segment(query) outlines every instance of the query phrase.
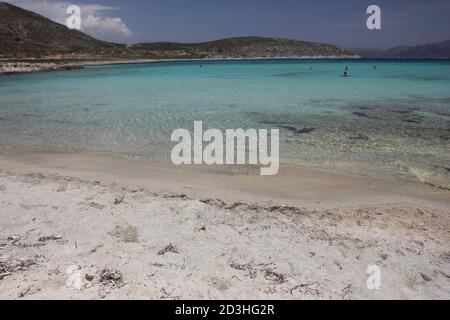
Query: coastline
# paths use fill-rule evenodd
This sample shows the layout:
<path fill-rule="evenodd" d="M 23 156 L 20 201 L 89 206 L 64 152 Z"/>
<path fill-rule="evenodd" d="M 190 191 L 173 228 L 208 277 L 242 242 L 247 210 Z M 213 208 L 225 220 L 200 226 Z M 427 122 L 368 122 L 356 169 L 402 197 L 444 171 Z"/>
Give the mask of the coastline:
<path fill-rule="evenodd" d="M 152 298 L 157 299 L 364 299 L 449 299 L 450 277 L 446 268 L 449 262 L 450 218 L 448 210 L 449 194 L 426 186 L 390 186 L 382 181 L 338 175 L 299 168 L 285 168 L 276 182 L 253 175 L 252 168 L 245 169 L 247 174 L 165 166 L 161 164 L 123 159 L 112 159 L 106 155 L 22 153 L 0 155 L 1 232 L 0 245 L 0 267 L 4 269 L 0 281 L 0 297 L 7 299 L 71 298 L 82 299 Z M 366 286 L 368 265 L 378 265 L 383 273 L 382 290 L 368 290 Z M 82 287 L 77 290 L 67 285 L 67 271 L 71 266 L 82 276 Z"/>
<path fill-rule="evenodd" d="M 33 62 L 34 58 L 30 59 L 25 58 L 20 61 L 26 60 L 30 62 L 19 62 L 13 59 L 0 59 L 0 75 L 5 75 L 22 74 L 40 72 L 61 71 L 78 69 L 82 69 L 88 66 L 117 65 L 128 64 L 140 64 L 155 63 L 178 62 L 226 61 L 247 61 L 270 60 L 318 60 L 322 59 L 326 60 L 343 59 L 341 60 L 352 59 L 361 59 L 361 56 L 305 56 L 303 57 L 267 57 L 245 58 L 216 58 L 194 59 L 104 59 L 95 60 L 89 59 L 81 60 L 74 60 L 74 62 L 64 62 L 71 59 L 57 59 L 49 58 L 50 62 L 43 62 L 48 59 L 39 59 L 40 62 Z"/>
<path fill-rule="evenodd" d="M 40 72 L 61 71 L 65 71 L 78 69 L 82 69 L 85 67 L 81 64 L 67 63 L 61 63 L 63 64 L 55 63 L 36 63 L 14 62 L 10 62 L 4 63 L 0 62 L 0 75 L 10 75 L 32 73 Z"/>

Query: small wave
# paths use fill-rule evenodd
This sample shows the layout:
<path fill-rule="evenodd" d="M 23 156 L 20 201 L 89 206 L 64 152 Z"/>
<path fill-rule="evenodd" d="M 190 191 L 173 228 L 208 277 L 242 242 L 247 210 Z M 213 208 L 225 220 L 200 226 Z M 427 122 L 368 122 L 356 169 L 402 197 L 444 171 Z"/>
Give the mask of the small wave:
<path fill-rule="evenodd" d="M 396 162 L 395 165 L 401 168 L 422 183 L 430 185 L 439 188 L 443 190 L 450 190 L 450 168 L 442 166 L 427 167 L 411 166 L 405 163 L 401 162 Z"/>

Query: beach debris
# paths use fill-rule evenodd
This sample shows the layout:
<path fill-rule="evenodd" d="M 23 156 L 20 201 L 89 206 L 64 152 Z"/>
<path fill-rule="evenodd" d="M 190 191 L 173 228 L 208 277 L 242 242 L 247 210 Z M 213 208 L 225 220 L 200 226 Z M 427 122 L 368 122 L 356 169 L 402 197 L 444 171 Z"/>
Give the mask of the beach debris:
<path fill-rule="evenodd" d="M 249 272 L 245 276 L 252 278 L 250 279 L 254 279 L 258 276 L 258 271 L 260 271 L 264 272 L 268 270 L 271 271 L 268 267 L 273 265 L 273 263 L 263 263 L 257 264 L 252 261 L 248 263 L 242 264 L 234 262 L 236 261 L 230 260 L 228 263 L 230 267 L 236 270 L 241 271 L 245 271 Z"/>
<path fill-rule="evenodd" d="M 100 277 L 99 281 L 102 285 L 111 287 L 112 288 L 119 288 L 123 286 L 124 284 L 123 280 L 123 276 L 121 272 L 116 270 L 111 270 L 107 268 L 105 268 L 100 272 L 99 277 Z"/>
<path fill-rule="evenodd" d="M 125 197 L 124 194 L 121 194 L 119 197 L 115 198 L 114 203 L 114 205 L 118 205 L 122 203 L 123 202 Z"/>
<path fill-rule="evenodd" d="M 273 206 L 266 208 L 267 211 L 272 212 L 279 212 L 285 214 L 289 213 L 293 214 L 297 214 L 300 215 L 305 213 L 300 209 L 301 208 L 286 206 L 287 205 L 284 205 L 280 206 Z"/>
<path fill-rule="evenodd" d="M 160 291 L 163 294 L 160 297 L 160 299 L 169 300 L 179 300 L 182 298 L 179 296 L 174 296 L 168 293 L 166 289 L 163 286 Z"/>
<path fill-rule="evenodd" d="M 48 242 L 62 239 L 62 236 L 55 235 L 45 236 L 40 237 L 36 243 L 25 243 L 20 241 L 27 239 L 29 235 L 32 231 L 35 231 L 35 229 L 31 229 L 24 235 L 14 235 L 10 236 L 6 239 L 7 241 L 8 242 L 4 244 L 4 246 L 9 245 L 14 247 L 23 248 L 37 248 L 45 246 Z"/>
<path fill-rule="evenodd" d="M 155 267 L 160 268 L 164 267 L 166 265 L 159 263 L 151 263 L 150 265 Z"/>
<path fill-rule="evenodd" d="M 233 210 L 246 205 L 243 203 L 238 202 L 236 203 L 235 203 L 228 207 L 225 208 L 228 210 Z"/>
<path fill-rule="evenodd" d="M 92 282 L 95 278 L 95 276 L 93 275 L 87 274 L 86 273 L 85 278 L 88 282 Z"/>
<path fill-rule="evenodd" d="M 339 268 L 339 270 L 343 270 L 343 268 L 340 262 L 335 260 L 333 263 L 335 266 Z"/>
<path fill-rule="evenodd" d="M 226 206 L 226 203 L 223 201 L 219 199 L 204 199 L 199 201 L 201 202 L 208 205 L 220 207 L 222 208 Z"/>
<path fill-rule="evenodd" d="M 276 284 L 282 284 L 286 282 L 286 278 L 285 275 L 278 273 L 275 272 L 271 270 L 265 270 L 264 276 L 266 280 L 268 280 L 273 282 Z"/>
<path fill-rule="evenodd" d="M 8 272 L 3 272 L 5 273 L 0 273 L 0 279 L 1 281 L 4 277 L 12 275 L 12 273 Z"/>
<path fill-rule="evenodd" d="M 293 295 L 295 291 L 297 291 L 301 294 L 310 295 L 319 295 L 320 293 L 319 289 L 317 289 L 317 286 L 319 286 L 319 283 L 317 282 L 312 282 L 314 283 L 301 284 L 296 286 L 291 289 L 290 290 L 290 294 Z"/>
<path fill-rule="evenodd" d="M 226 204 L 224 201 L 217 199 L 203 199 L 205 200 L 200 200 L 200 202 L 228 210 L 234 210 L 238 208 L 253 211 L 259 211 L 263 210 L 271 212 L 279 212 L 285 214 L 291 213 L 294 214 L 306 214 L 302 209 L 285 205 L 281 205 L 266 207 L 260 206 L 258 205 L 239 202 L 234 203 L 228 206 Z"/>
<path fill-rule="evenodd" d="M 421 273 L 421 276 L 423 280 L 427 282 L 431 282 L 433 279 L 427 275 L 423 273 Z"/>
<path fill-rule="evenodd" d="M 24 297 L 31 291 L 32 287 L 29 287 L 19 293 L 18 298 L 22 298 Z"/>
<path fill-rule="evenodd" d="M 257 270 L 254 264 L 253 263 L 243 264 L 239 264 L 235 262 L 231 261 L 229 264 L 230 267 L 236 270 L 241 271 L 245 271 L 249 272 L 245 275 L 253 279 L 255 279 L 257 276 Z"/>
<path fill-rule="evenodd" d="M 347 285 L 344 289 L 343 287 L 342 294 L 342 298 L 345 300 L 350 300 L 351 298 L 351 294 L 353 293 L 352 288 L 352 284 Z"/>
<path fill-rule="evenodd" d="M 19 241 L 24 238 L 24 236 L 16 235 L 12 235 L 7 237 L 7 241 L 12 245 L 16 244 Z"/>
<path fill-rule="evenodd" d="M 178 250 L 173 244 L 169 244 L 164 248 L 159 251 L 158 250 L 158 255 L 165 255 L 167 253 L 173 253 L 177 254 L 179 253 Z"/>
<path fill-rule="evenodd" d="M 180 199 L 187 200 L 190 198 L 187 195 L 183 194 L 165 194 L 163 197 L 163 198 L 168 199 Z"/>
<path fill-rule="evenodd" d="M 37 240 L 42 243 L 43 243 L 51 241 L 61 240 L 64 237 L 57 235 L 52 235 L 48 236 L 41 237 Z"/>
<path fill-rule="evenodd" d="M 0 280 L 1 280 L 6 277 L 11 275 L 16 272 L 20 272 L 28 270 L 31 266 L 35 265 L 36 263 L 35 261 L 30 259 L 26 260 L 18 259 L 11 259 L 7 260 L 0 260 Z"/>
<path fill-rule="evenodd" d="M 98 249 L 103 247 L 103 244 L 99 244 L 101 245 L 98 245 L 93 249 L 88 252 L 91 254 L 96 253 Z"/>
<path fill-rule="evenodd" d="M 206 231 L 207 227 L 204 225 L 198 225 L 200 226 L 196 226 L 194 230 L 196 231 L 194 232 L 199 232 Z"/>
<path fill-rule="evenodd" d="M 56 191 L 59 193 L 64 192 L 66 192 L 68 188 L 67 185 L 63 184 L 64 185 L 59 186 Z"/>

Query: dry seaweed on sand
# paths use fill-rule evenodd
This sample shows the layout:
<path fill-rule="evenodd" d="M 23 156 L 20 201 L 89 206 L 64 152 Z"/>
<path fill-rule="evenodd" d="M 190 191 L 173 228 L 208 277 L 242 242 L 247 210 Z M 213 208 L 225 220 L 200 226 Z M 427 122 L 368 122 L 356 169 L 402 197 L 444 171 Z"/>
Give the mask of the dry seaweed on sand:
<path fill-rule="evenodd" d="M 265 279 L 273 282 L 276 284 L 282 284 L 286 282 L 286 278 L 285 275 L 278 273 L 275 272 L 270 270 L 266 270 L 264 275 Z"/>
<path fill-rule="evenodd" d="M 48 236 L 44 236 L 39 238 L 38 241 L 40 242 L 44 242 L 60 240 L 62 239 L 62 236 L 55 235 L 52 235 Z"/>
<path fill-rule="evenodd" d="M 161 249 L 158 253 L 158 255 L 165 255 L 167 253 L 173 253 L 178 254 L 178 249 L 172 244 L 170 244 L 165 247 L 166 248 Z"/>
<path fill-rule="evenodd" d="M 114 205 L 118 205 L 122 203 L 123 203 L 125 196 L 124 194 L 121 194 L 119 197 L 115 198 L 114 203 Z"/>
<path fill-rule="evenodd" d="M 99 282 L 103 285 L 109 286 L 115 288 L 119 288 L 123 286 L 124 284 L 123 280 L 123 276 L 121 272 L 116 270 L 113 271 L 106 268 L 100 272 L 100 277 Z"/>
<path fill-rule="evenodd" d="M 317 286 L 319 286 L 319 283 L 317 282 L 312 282 L 314 283 L 301 284 L 296 286 L 290 290 L 291 295 L 294 295 L 294 292 L 298 292 L 302 294 L 311 295 L 319 295 L 320 293 L 319 289 L 317 289 Z"/>
<path fill-rule="evenodd" d="M 6 277 L 11 275 L 16 272 L 26 271 L 34 265 L 36 264 L 36 261 L 31 259 L 25 260 L 15 259 L 11 259 L 7 260 L 0 260 L 0 280 L 1 280 Z"/>
<path fill-rule="evenodd" d="M 229 265 L 232 268 L 239 271 L 246 271 L 249 273 L 245 276 L 251 277 L 249 278 L 253 279 L 257 277 L 257 270 L 253 263 L 243 264 L 239 264 L 235 262 L 230 262 Z"/>

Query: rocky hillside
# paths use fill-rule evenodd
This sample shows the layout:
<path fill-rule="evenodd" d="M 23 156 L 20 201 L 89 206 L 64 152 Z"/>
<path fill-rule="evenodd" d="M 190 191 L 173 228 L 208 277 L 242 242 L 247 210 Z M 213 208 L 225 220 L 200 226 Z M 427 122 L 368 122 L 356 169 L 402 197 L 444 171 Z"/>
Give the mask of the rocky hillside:
<path fill-rule="evenodd" d="M 0 58 L 39 58 L 57 56 L 65 58 L 90 59 L 196 59 L 209 58 L 213 59 L 230 58 L 260 58 L 293 57 L 356 57 L 352 52 L 333 45 L 276 38 L 250 37 L 233 38 L 195 44 L 158 42 L 160 43 L 144 43 L 131 46 L 103 42 L 76 30 L 69 30 L 66 26 L 52 21 L 40 15 L 0 1 Z"/>
<path fill-rule="evenodd" d="M 365 58 L 376 58 L 399 59 L 450 59 L 450 40 L 442 42 L 422 45 L 416 46 L 403 46 L 394 48 L 386 51 L 372 50 L 353 50 L 360 55 Z"/>
<path fill-rule="evenodd" d="M 387 54 L 388 56 L 397 58 L 406 59 L 450 59 L 450 40 L 442 42 L 436 43 L 410 47 L 407 46 L 394 48 L 388 51 Z"/>
<path fill-rule="evenodd" d="M 65 26 L 54 22 L 44 17 L 37 14 L 0 1 L 0 57 L 12 57 L 16 58 L 25 57 L 37 57 L 54 55 L 59 54 L 103 54 L 117 51 L 125 46 L 100 41 L 76 30 L 70 30 Z"/>
<path fill-rule="evenodd" d="M 169 43 L 165 42 L 136 44 L 130 48 L 139 55 L 145 55 L 158 57 L 181 58 L 211 58 L 209 59 L 246 58 L 305 57 L 357 57 L 351 51 L 332 45 L 301 41 L 278 38 L 250 37 L 242 37 L 238 38 L 231 38 L 208 42 L 194 44 L 180 43 Z"/>

